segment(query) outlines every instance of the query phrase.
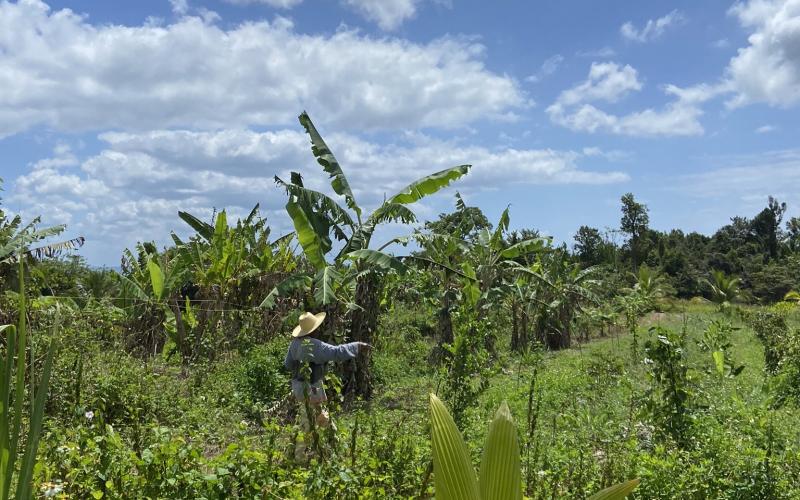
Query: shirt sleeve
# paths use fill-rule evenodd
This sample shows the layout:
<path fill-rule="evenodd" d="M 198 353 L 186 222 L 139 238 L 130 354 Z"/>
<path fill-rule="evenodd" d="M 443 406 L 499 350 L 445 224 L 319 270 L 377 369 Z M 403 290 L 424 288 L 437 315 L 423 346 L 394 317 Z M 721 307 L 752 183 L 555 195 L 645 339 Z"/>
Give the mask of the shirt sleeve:
<path fill-rule="evenodd" d="M 333 362 L 339 362 L 349 360 L 355 358 L 359 351 L 359 342 L 354 342 L 336 346 L 319 341 L 316 346 L 316 351 L 314 355 L 314 362 L 318 363 Z"/>
<path fill-rule="evenodd" d="M 284 362 L 284 366 L 286 370 L 291 370 L 292 368 L 292 363 L 293 359 L 291 355 L 292 349 L 292 345 L 290 341 L 290 344 L 287 350 L 286 356 Z"/>

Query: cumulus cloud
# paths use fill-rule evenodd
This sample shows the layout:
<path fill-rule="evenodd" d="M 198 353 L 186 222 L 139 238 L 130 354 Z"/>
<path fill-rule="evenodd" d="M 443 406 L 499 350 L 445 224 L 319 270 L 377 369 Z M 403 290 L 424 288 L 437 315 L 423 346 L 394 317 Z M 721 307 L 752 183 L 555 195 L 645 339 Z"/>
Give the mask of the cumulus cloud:
<path fill-rule="evenodd" d="M 398 28 L 401 24 L 415 15 L 417 6 L 420 0 L 384 0 L 380 1 L 368 0 L 343 0 L 343 3 L 354 10 L 367 19 L 376 23 L 382 29 L 388 31 L 392 31 Z"/>
<path fill-rule="evenodd" d="M 283 211 L 285 196 L 273 183 L 274 174 L 288 180 L 290 170 L 300 171 L 309 187 L 330 193 L 327 178 L 313 159 L 306 134 L 295 130 L 264 132 L 239 129 L 210 132 L 163 130 L 135 133 L 106 133 L 99 136 L 106 146 L 99 152 L 79 161 L 69 148 L 60 147 L 51 157 L 32 165 L 29 171 L 15 180 L 8 201 L 24 207 L 26 214 L 41 214 L 50 222 L 70 223 L 70 231 L 87 236 L 86 254 L 94 261 L 114 263 L 123 249 L 142 239 L 154 239 L 167 244 L 170 229 L 188 230 L 176 217 L 177 210 L 185 210 L 207 218 L 214 208 L 226 208 L 233 214 L 244 214 L 259 202 L 278 234 L 292 229 Z M 469 176 L 458 183 L 457 189 L 473 191 L 523 184 L 604 184 L 628 181 L 627 173 L 606 169 L 608 159 L 603 151 L 593 147 L 583 151 L 562 151 L 547 149 L 490 148 L 437 139 L 422 135 L 410 135 L 395 143 L 382 145 L 345 133 L 322 132 L 345 169 L 359 204 L 371 208 L 418 177 L 465 162 L 475 165 Z M 580 168 L 586 162 L 595 168 Z"/>
<path fill-rule="evenodd" d="M 683 14 L 676 10 L 674 10 L 664 16 L 654 20 L 650 19 L 641 29 L 636 28 L 630 21 L 625 23 L 620 27 L 620 32 L 623 37 L 628 40 L 642 43 L 650 41 L 660 37 L 669 27 L 678 25 L 685 21 Z"/>
<path fill-rule="evenodd" d="M 592 103 L 596 102 L 615 103 L 630 93 L 641 90 L 643 86 L 635 69 L 628 65 L 622 66 L 612 62 L 592 64 L 586 81 L 561 92 L 555 102 L 546 109 L 551 120 L 555 123 L 573 130 L 592 133 L 602 131 L 620 135 L 647 136 L 698 135 L 705 131 L 699 121 L 702 111 L 699 105 L 724 91 L 722 86 L 699 85 L 685 89 L 670 84 L 663 87 L 664 92 L 674 98 L 662 109 L 649 108 L 622 115 L 616 115 L 599 109 Z"/>
<path fill-rule="evenodd" d="M 738 54 L 732 58 L 727 69 L 727 74 L 733 84 L 736 94 L 727 104 L 734 107 L 756 102 L 763 102 L 774 106 L 787 107 L 800 102 L 800 0 L 753 0 L 735 4 L 729 12 L 737 17 L 741 25 L 752 32 L 748 38 L 748 46 L 738 49 Z"/>
<path fill-rule="evenodd" d="M 271 22 L 248 22 L 226 29 L 214 24 L 214 17 L 184 16 L 171 25 L 92 25 L 86 18 L 67 9 L 53 11 L 40 0 L 24 0 L 18 3 L 0 3 L 0 138 L 40 125 L 64 131 L 89 130 L 146 130 L 164 128 L 231 128 L 253 126 L 279 126 L 292 123 L 300 110 L 307 109 L 322 122 L 355 129 L 398 129 L 422 127 L 460 127 L 479 119 L 509 117 L 529 102 L 513 78 L 488 71 L 483 63 L 484 47 L 472 41 L 449 37 L 422 44 L 391 38 L 372 38 L 350 30 L 341 30 L 329 36 L 299 34 L 290 21 L 279 17 Z"/>

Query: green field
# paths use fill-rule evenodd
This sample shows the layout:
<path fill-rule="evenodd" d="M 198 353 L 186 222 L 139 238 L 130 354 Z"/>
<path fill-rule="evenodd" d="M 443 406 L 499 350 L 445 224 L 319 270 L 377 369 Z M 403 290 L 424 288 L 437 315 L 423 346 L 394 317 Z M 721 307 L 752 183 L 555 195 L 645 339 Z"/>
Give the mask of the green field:
<path fill-rule="evenodd" d="M 233 355 L 183 372 L 178 364 L 157 359 L 144 362 L 92 336 L 113 335 L 114 327 L 85 316 L 59 334 L 66 346 L 81 345 L 81 350 L 66 349 L 58 362 L 35 477 L 39 492 L 57 484 L 69 498 L 144 498 L 223 498 L 232 496 L 268 498 L 351 498 L 414 497 L 432 494 L 432 481 L 426 480 L 430 454 L 427 402 L 429 392 L 442 392 L 444 372 L 424 361 L 434 344 L 424 333 L 432 311 L 398 307 L 383 317 L 375 357 L 376 394 L 369 403 L 357 402 L 333 411 L 338 430 L 329 458 L 301 466 L 290 460 L 293 428 L 280 407 L 269 415 L 265 410 L 276 396 L 286 394 L 286 376 L 278 371 L 289 339 L 282 335 L 241 355 Z M 763 367 L 763 348 L 747 326 L 734 333 L 730 356 L 745 367 L 738 377 L 718 377 L 710 353 L 701 351 L 696 343 L 711 319 L 722 317 L 713 307 L 675 302 L 668 312 L 647 315 L 639 328 L 640 344 L 648 339 L 648 328 L 657 324 L 676 331 L 686 328 L 692 411 L 689 441 L 681 446 L 660 434 L 646 408 L 650 383 L 642 351 L 633 356 L 630 335 L 618 331 L 563 352 L 510 353 L 503 330 L 506 325 L 498 325 L 500 347 L 487 376 L 488 385 L 466 411 L 463 428 L 477 465 L 489 420 L 502 401 L 507 400 L 518 426 L 522 446 L 523 480 L 530 498 L 581 498 L 611 483 L 638 476 L 642 482 L 634 498 L 796 498 L 800 493 L 800 420 L 794 408 L 771 409 Z M 82 380 L 74 380 L 76 363 L 82 364 Z"/>

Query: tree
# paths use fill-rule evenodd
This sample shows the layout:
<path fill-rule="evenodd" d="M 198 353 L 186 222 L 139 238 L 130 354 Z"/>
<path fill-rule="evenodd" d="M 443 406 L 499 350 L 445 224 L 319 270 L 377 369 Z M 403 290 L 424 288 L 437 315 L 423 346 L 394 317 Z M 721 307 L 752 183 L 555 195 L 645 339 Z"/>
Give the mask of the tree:
<path fill-rule="evenodd" d="M 791 217 L 786 223 L 786 239 L 788 247 L 791 252 L 800 252 L 800 217 Z"/>
<path fill-rule="evenodd" d="M 292 221 L 305 257 L 315 270 L 315 296 L 319 305 L 331 305 L 343 300 L 336 292 L 352 293 L 352 299 L 347 298 L 351 340 L 372 343 L 377 328 L 381 282 L 379 273 L 392 271 L 403 272 L 406 266 L 397 258 L 384 252 L 385 245 L 375 249 L 370 248 L 371 240 L 376 227 L 387 222 L 414 223 L 418 219 L 408 206 L 438 191 L 469 172 L 471 165 L 461 165 L 440 171 L 413 182 L 396 194 L 386 199 L 370 214 L 365 216 L 338 161 L 315 127 L 308 115 L 304 111 L 298 119 L 310 137 L 313 154 L 329 177 L 334 193 L 344 198 L 346 209 L 329 196 L 305 187 L 299 173 L 292 173 L 288 183 L 276 176 L 276 183 L 285 189 L 289 198 L 286 209 Z M 347 364 L 345 370 L 344 387 L 347 395 L 369 397 L 371 393 L 370 360 L 368 355 L 359 357 L 354 364 Z M 330 262 L 326 256 L 333 251 L 333 237 L 341 242 L 341 248 Z M 285 282 L 276 287 L 276 293 Z M 298 281 L 294 276 L 287 279 Z"/>
<path fill-rule="evenodd" d="M 751 224 L 754 234 L 761 244 L 764 251 L 770 260 L 778 257 L 779 242 L 781 239 L 781 225 L 783 217 L 787 207 L 786 203 L 779 203 L 777 199 L 770 196 L 768 198 L 768 204 L 753 220 Z"/>
<path fill-rule="evenodd" d="M 582 270 L 580 266 L 571 262 L 564 248 L 543 255 L 527 272 L 538 281 L 538 286 L 531 298 L 536 303 L 535 324 L 539 340 L 551 350 L 556 350 L 570 347 L 573 328 L 577 318 L 588 304 L 595 305 L 600 302 L 594 291 L 600 283 L 596 279 L 600 270 L 596 265 Z"/>
<path fill-rule="evenodd" d="M 574 249 L 576 255 L 581 263 L 587 266 L 597 265 L 601 263 L 603 258 L 602 253 L 603 239 L 598 229 L 583 225 L 578 230 L 574 237 L 575 242 Z"/>
<path fill-rule="evenodd" d="M 647 206 L 636 201 L 632 193 L 627 193 L 621 197 L 622 207 L 622 214 L 620 226 L 621 230 L 629 236 L 629 241 L 632 263 L 632 267 L 635 271 L 643 260 L 645 251 L 642 239 L 648 230 L 649 222 L 649 218 Z"/>
<path fill-rule="evenodd" d="M 480 231 L 486 229 L 491 231 L 492 225 L 480 208 L 466 205 L 460 193 L 456 193 L 456 210 L 450 213 L 440 213 L 437 220 L 433 221 L 429 221 L 424 224 L 424 228 L 431 233 L 449 235 L 464 240 L 471 241 L 475 241 Z"/>

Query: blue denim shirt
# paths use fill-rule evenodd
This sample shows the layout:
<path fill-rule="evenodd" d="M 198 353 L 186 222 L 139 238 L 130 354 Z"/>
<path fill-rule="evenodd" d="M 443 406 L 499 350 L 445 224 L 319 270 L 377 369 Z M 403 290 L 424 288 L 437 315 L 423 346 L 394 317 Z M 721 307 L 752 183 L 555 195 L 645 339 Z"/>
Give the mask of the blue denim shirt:
<path fill-rule="evenodd" d="M 354 359 L 359 351 L 359 342 L 354 342 L 335 346 L 314 338 L 296 338 L 290 343 L 283 366 L 293 374 L 291 382 L 293 396 L 300 401 L 304 398 L 306 384 L 308 384 L 308 395 L 312 402 L 325 401 L 326 397 L 322 384 L 328 362 L 339 362 Z M 309 363 L 311 368 L 311 381 L 306 380 L 302 371 L 302 363 Z"/>

